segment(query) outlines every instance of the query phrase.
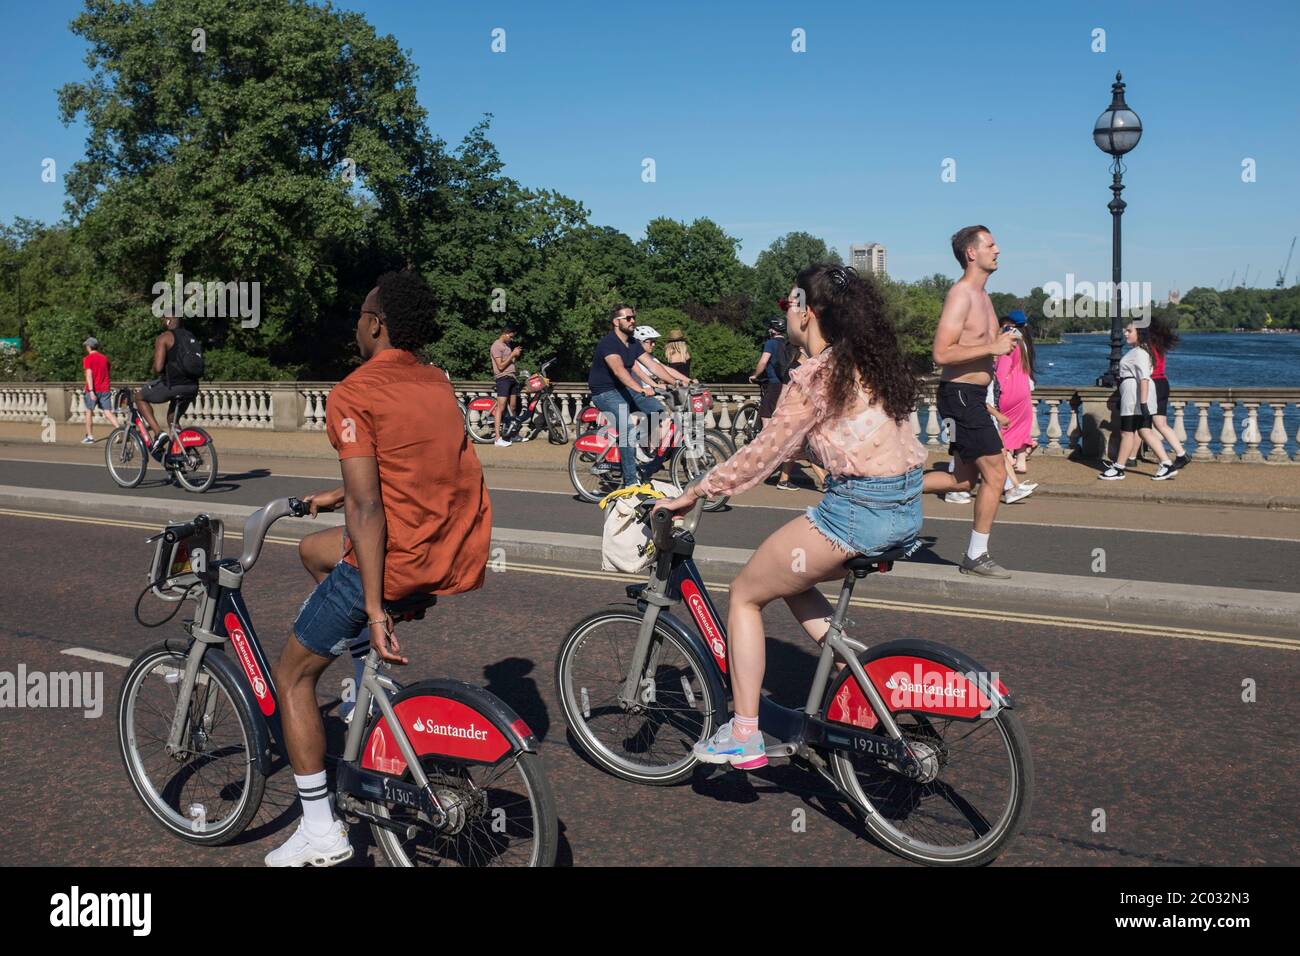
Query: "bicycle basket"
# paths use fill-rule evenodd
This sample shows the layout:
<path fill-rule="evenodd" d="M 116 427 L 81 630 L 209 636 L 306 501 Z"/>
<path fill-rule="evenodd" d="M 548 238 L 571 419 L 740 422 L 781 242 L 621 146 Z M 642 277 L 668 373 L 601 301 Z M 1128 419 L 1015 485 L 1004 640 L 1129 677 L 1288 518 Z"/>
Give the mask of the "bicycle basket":
<path fill-rule="evenodd" d="M 533 374 L 527 379 L 526 388 L 529 393 L 535 393 L 540 392 L 545 388 L 546 380 L 541 374 Z"/>
<path fill-rule="evenodd" d="M 158 537 L 148 575 L 154 595 L 165 601 L 180 601 L 199 579 L 193 568 L 194 552 L 202 550 L 204 566 L 211 566 L 220 560 L 224 533 L 224 527 L 220 519 L 212 519 L 206 529 L 170 544 L 162 536 Z M 169 522 L 168 528 L 180 523 Z"/>

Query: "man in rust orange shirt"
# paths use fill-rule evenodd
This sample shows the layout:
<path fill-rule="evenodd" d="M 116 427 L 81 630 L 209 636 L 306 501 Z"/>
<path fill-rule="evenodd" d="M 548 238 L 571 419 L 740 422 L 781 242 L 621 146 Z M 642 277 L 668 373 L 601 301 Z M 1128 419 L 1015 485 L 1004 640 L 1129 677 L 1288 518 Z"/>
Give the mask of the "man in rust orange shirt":
<path fill-rule="evenodd" d="M 416 273 L 384 274 L 362 304 L 355 337 L 364 363 L 333 389 L 327 402 L 327 435 L 340 457 L 343 488 L 307 496 L 314 513 L 345 505 L 346 526 L 308 535 L 299 546 L 303 561 L 318 583 L 295 620 L 294 632 L 273 672 L 281 697 L 285 743 L 304 810 L 303 821 L 288 842 L 266 856 L 270 866 L 333 865 L 353 855 L 343 824 L 334 818 L 324 775 L 325 736 L 315 694 L 317 680 L 335 657 L 371 645 L 385 662 L 406 664 L 383 604 L 416 593 L 452 594 L 477 589 L 483 584 L 491 532 L 491 507 L 479 461 L 467 439 L 450 381 L 443 370 L 421 363 L 414 353 L 433 336 L 435 304 L 431 290 Z"/>

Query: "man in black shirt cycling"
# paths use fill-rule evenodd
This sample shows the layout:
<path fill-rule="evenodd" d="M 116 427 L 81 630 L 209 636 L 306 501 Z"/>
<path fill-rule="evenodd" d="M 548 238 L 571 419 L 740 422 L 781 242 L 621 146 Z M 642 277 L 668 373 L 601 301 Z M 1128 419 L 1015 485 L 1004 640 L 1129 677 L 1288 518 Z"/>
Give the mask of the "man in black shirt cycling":
<path fill-rule="evenodd" d="M 192 369 L 202 367 L 202 353 L 196 338 L 187 330 L 181 327 L 181 318 L 168 308 L 160 318 L 165 329 L 155 338 L 152 370 L 158 377 L 135 390 L 135 401 L 156 439 L 150 453 L 160 462 L 169 446 L 170 434 L 175 431 L 177 423 L 199 391 L 199 377 Z M 161 431 L 154 416 L 151 404 L 168 403 L 168 432 Z"/>

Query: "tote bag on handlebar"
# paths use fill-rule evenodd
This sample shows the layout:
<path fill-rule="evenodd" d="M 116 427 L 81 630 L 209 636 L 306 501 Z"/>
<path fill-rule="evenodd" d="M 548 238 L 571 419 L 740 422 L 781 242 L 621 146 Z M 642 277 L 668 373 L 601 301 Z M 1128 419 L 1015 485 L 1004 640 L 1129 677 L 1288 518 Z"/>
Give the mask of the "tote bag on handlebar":
<path fill-rule="evenodd" d="M 654 557 L 650 542 L 650 527 L 638 520 L 634 509 L 647 500 L 676 497 L 679 492 L 676 487 L 668 482 L 654 481 L 631 489 L 621 489 L 606 496 L 599 505 L 605 512 L 602 540 L 602 570 L 629 573 L 638 573 L 648 568 Z"/>

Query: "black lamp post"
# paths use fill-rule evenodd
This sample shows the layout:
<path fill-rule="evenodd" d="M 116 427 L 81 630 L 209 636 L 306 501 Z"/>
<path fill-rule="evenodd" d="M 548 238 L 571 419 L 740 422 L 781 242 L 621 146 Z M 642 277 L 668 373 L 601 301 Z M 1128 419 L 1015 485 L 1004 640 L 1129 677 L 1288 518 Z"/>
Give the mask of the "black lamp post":
<path fill-rule="evenodd" d="M 1098 380 L 1098 386 L 1113 388 L 1117 384 L 1123 337 L 1123 320 L 1121 316 L 1121 217 L 1127 204 L 1120 197 L 1123 190 L 1122 174 L 1126 168 L 1120 158 L 1137 146 L 1142 133 L 1141 121 L 1125 102 L 1122 74 L 1117 71 L 1116 80 L 1112 87 L 1112 100 L 1108 108 L 1098 117 L 1093 130 L 1094 141 L 1099 148 L 1113 157 L 1111 190 L 1114 195 L 1108 206 L 1112 214 L 1113 228 L 1112 277 L 1114 288 L 1109 368 Z"/>

